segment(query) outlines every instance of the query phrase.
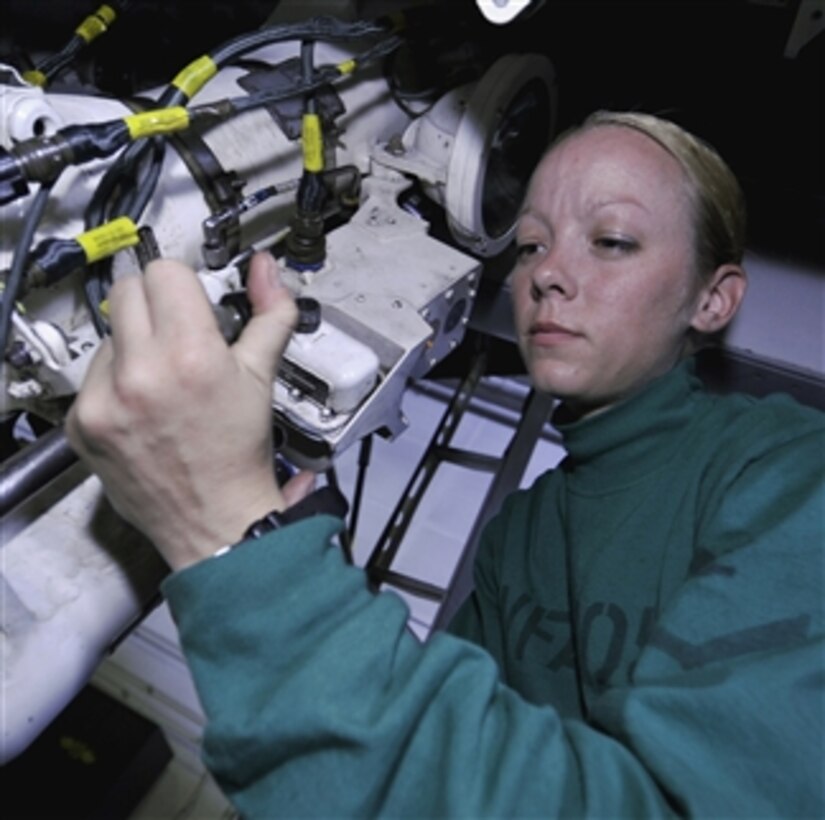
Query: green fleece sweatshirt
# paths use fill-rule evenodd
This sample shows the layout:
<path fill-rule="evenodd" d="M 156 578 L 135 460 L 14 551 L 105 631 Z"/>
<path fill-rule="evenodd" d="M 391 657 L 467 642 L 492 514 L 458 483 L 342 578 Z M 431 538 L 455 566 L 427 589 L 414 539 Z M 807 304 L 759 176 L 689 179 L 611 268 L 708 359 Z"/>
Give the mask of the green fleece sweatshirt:
<path fill-rule="evenodd" d="M 170 576 L 163 586 L 208 719 L 204 740 L 205 763 L 244 817 L 600 817 L 822 817 L 825 813 L 825 617 L 825 415 L 784 398 L 712 397 L 702 390 L 688 361 L 636 396 L 594 417 L 568 425 L 556 414 L 568 455 L 561 465 L 510 498 L 485 531 L 477 559 L 476 588 L 447 633 L 436 633 L 423 645 L 406 629 L 406 609 L 396 595 L 369 593 L 362 570 L 347 566 L 331 540 L 339 524 L 328 516 L 302 522 Z"/>

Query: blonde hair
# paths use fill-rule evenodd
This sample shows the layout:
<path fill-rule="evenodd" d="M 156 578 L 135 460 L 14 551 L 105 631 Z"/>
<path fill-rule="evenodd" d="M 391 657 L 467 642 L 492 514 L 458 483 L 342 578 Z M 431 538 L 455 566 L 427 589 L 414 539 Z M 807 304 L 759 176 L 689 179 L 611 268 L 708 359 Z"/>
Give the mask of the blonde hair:
<path fill-rule="evenodd" d="M 679 163 L 687 179 L 694 210 L 695 249 L 697 266 L 701 275 L 709 276 L 721 265 L 729 263 L 740 264 L 744 255 L 746 236 L 746 207 L 743 192 L 736 177 L 726 163 L 712 146 L 671 121 L 651 114 L 600 110 L 587 117 L 581 125 L 564 133 L 556 143 L 581 132 L 603 126 L 618 126 L 631 128 L 642 133 L 655 141 Z"/>

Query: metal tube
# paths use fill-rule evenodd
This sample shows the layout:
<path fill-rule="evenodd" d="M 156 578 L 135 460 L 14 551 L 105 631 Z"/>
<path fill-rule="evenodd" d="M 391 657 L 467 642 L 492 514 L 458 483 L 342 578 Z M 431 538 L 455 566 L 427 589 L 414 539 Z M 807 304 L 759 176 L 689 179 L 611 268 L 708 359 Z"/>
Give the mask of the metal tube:
<path fill-rule="evenodd" d="M 62 427 L 55 427 L 5 460 L 0 466 L 0 515 L 4 516 L 11 510 L 77 461 L 77 456 L 70 446 Z"/>

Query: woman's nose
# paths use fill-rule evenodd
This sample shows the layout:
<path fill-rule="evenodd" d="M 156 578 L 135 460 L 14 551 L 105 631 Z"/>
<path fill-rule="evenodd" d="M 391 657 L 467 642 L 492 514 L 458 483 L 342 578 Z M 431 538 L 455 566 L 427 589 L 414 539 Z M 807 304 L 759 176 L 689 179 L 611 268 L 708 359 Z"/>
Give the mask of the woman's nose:
<path fill-rule="evenodd" d="M 537 301 L 547 297 L 557 297 L 572 298 L 576 293 L 577 287 L 575 279 L 570 268 L 569 260 L 565 259 L 562 251 L 557 245 L 541 257 L 531 270 L 531 293 Z"/>

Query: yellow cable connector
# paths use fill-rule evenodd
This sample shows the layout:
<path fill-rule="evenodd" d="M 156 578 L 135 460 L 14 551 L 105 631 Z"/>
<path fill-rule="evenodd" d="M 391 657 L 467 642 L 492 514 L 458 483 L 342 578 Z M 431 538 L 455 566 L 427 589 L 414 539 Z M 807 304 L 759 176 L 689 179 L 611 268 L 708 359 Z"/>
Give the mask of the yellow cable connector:
<path fill-rule="evenodd" d="M 76 28 L 75 33 L 87 43 L 91 42 L 106 31 L 116 18 L 116 13 L 109 5 L 103 5 L 90 15 Z"/>
<path fill-rule="evenodd" d="M 99 17 L 109 26 L 117 19 L 117 11 L 108 4 L 102 4 L 95 13 Z"/>
<path fill-rule="evenodd" d="M 47 85 L 48 79 L 44 73 L 38 70 L 31 70 L 23 73 L 22 77 L 24 81 L 32 85 L 42 88 Z"/>
<path fill-rule="evenodd" d="M 302 129 L 303 159 L 305 171 L 313 172 L 320 172 L 324 169 L 323 141 L 320 120 L 318 114 L 305 114 L 303 118 Z"/>
<path fill-rule="evenodd" d="M 190 127 L 190 113 L 184 106 L 175 106 L 168 108 L 146 111 L 124 117 L 131 139 L 135 139 L 180 131 Z"/>
<path fill-rule="evenodd" d="M 98 309 L 100 314 L 103 318 L 108 320 L 110 314 L 109 299 L 104 299 L 98 304 Z"/>
<path fill-rule="evenodd" d="M 206 55 L 197 59 L 181 70 L 173 80 L 172 85 L 179 89 L 190 99 L 217 73 L 218 67 L 210 56 Z"/>
<path fill-rule="evenodd" d="M 342 76 L 345 76 L 351 74 L 356 70 L 357 66 L 357 61 L 354 59 L 349 59 L 338 64 L 336 68 Z"/>
<path fill-rule="evenodd" d="M 103 225 L 85 232 L 75 238 L 83 249 L 88 263 L 96 262 L 108 257 L 121 250 L 138 244 L 140 240 L 137 226 L 130 218 L 123 216 L 115 219 Z"/>

